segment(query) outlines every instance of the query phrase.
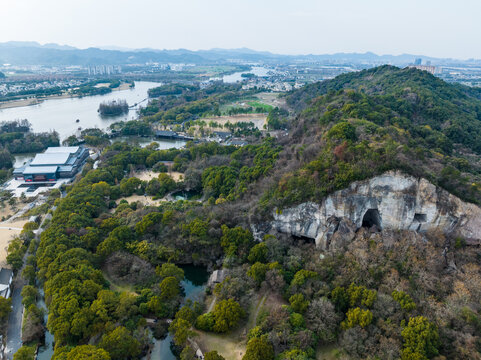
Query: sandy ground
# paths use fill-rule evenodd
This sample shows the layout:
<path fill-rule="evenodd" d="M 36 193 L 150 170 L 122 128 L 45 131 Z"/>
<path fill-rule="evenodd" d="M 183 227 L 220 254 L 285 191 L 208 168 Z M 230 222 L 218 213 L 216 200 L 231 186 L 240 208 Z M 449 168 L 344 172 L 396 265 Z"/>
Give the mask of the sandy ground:
<path fill-rule="evenodd" d="M 12 209 L 12 208 L 9 204 L 5 203 L 5 207 L 1 208 L 0 209 L 0 224 L 1 222 L 3 217 L 5 217 L 6 218 L 11 216 L 16 213 L 16 210 Z M 21 205 L 16 207 L 21 209 L 23 206 Z"/>
<path fill-rule="evenodd" d="M 22 107 L 27 106 L 36 105 L 42 102 L 42 100 L 38 100 L 37 98 L 31 98 L 27 99 L 15 100 L 4 102 L 0 102 L 0 109 L 5 109 L 9 108 Z"/>
<path fill-rule="evenodd" d="M 140 172 L 134 172 L 133 176 L 138 178 L 141 180 L 145 181 L 149 181 L 153 179 L 158 177 L 160 173 L 151 171 L 142 171 Z M 176 182 L 183 180 L 183 174 L 179 172 L 178 172 L 171 171 L 166 173 L 171 176 Z"/>
<path fill-rule="evenodd" d="M 153 179 L 153 178 L 157 178 L 159 173 L 151 171 L 142 171 L 138 172 L 134 172 L 133 177 L 137 177 L 139 179 L 143 181 L 149 181 Z"/>
<path fill-rule="evenodd" d="M 9 220 L 1 221 L 2 217 L 9 217 L 15 214 L 23 209 L 27 204 L 20 202 L 15 205 L 15 208 L 12 208 L 9 204 L 5 203 L 5 207 L 0 209 L 0 267 L 10 267 L 6 263 L 7 250 L 9 242 L 15 236 L 19 235 L 28 219 L 21 219 L 17 218 L 12 221 Z"/>
<path fill-rule="evenodd" d="M 172 172 L 168 172 L 168 176 L 169 174 L 176 182 L 183 181 L 184 175 L 184 174 L 179 172 L 171 171 Z"/>
<path fill-rule="evenodd" d="M 121 200 L 125 200 L 130 203 L 135 202 L 140 202 L 148 206 L 159 206 L 163 201 L 162 199 L 154 200 L 150 196 L 138 195 L 132 195 L 128 197 L 119 198 L 115 203 L 119 204 Z"/>
<path fill-rule="evenodd" d="M 18 220 L 13 222 L 0 222 L 0 267 L 9 267 L 6 262 L 7 250 L 9 242 L 16 236 L 20 234 L 23 227 L 27 220 Z"/>

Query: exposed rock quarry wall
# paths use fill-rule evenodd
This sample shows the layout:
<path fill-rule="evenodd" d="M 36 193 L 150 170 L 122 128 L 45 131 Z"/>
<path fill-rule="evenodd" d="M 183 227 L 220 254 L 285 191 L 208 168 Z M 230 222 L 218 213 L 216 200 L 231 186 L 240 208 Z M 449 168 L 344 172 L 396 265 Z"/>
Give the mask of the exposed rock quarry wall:
<path fill-rule="evenodd" d="M 341 247 L 353 238 L 356 230 L 363 226 L 368 227 L 375 226 L 380 229 L 404 229 L 422 232 L 434 229 L 465 238 L 468 244 L 481 244 L 481 210 L 478 206 L 464 202 L 444 190 L 437 187 L 425 179 L 420 179 L 397 172 L 388 172 L 382 175 L 366 181 L 352 183 L 348 188 L 336 192 L 323 199 L 320 204 L 311 202 L 301 204 L 293 208 L 285 209 L 280 213 L 274 214 L 273 228 L 279 232 L 314 239 L 317 246 L 324 249 Z"/>

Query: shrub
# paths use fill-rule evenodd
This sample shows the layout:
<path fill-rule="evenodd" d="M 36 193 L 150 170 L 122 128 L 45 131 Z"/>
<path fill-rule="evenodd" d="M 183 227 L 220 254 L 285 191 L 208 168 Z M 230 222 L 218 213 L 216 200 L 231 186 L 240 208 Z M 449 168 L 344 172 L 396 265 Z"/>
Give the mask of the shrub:
<path fill-rule="evenodd" d="M 409 311 L 416 309 L 416 305 L 412 299 L 409 295 L 402 291 L 398 291 L 394 290 L 392 294 L 393 299 L 399 303 L 402 309 Z"/>
<path fill-rule="evenodd" d="M 370 310 L 363 310 L 358 307 L 353 309 L 349 309 L 346 315 L 346 319 L 341 323 L 342 329 L 347 329 L 352 328 L 356 326 L 359 326 L 363 328 L 367 326 L 372 322 L 373 316 Z"/>
<path fill-rule="evenodd" d="M 401 334 L 404 340 L 404 346 L 402 352 L 402 360 L 419 359 L 428 359 L 438 354 L 439 338 L 438 332 L 435 325 L 428 321 L 428 319 L 422 316 L 417 316 L 419 317 L 410 318 L 407 326 L 402 330 Z"/>

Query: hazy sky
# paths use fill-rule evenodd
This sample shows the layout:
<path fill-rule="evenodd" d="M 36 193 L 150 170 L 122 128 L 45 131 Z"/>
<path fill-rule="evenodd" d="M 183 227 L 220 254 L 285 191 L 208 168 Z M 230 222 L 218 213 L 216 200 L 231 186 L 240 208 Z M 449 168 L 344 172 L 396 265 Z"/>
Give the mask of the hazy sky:
<path fill-rule="evenodd" d="M 15 40 L 30 40 L 42 43 L 53 42 L 81 47 L 116 45 L 122 47 L 172 49 L 183 48 L 196 49 L 249 47 L 258 50 L 266 50 L 278 53 L 293 54 L 373 51 L 379 54 L 394 54 L 407 53 L 441 57 L 468 58 L 481 58 L 481 0 L 247 0 L 8 0 L 0 0 L 0 42 Z"/>

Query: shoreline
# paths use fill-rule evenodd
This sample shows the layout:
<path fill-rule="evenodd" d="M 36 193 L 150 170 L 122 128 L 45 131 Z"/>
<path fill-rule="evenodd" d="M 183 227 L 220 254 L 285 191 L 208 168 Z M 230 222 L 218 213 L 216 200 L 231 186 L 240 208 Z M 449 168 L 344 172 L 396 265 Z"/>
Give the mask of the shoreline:
<path fill-rule="evenodd" d="M 42 97 L 33 97 L 25 99 L 15 100 L 11 100 L 0 102 L 0 110 L 5 109 L 21 107 L 37 105 L 40 104 L 46 100 L 51 100 L 72 98 L 76 98 L 92 96 L 98 96 L 96 95 L 81 95 L 65 93 L 60 95 L 53 95 Z M 112 89 L 112 92 L 117 91 L 128 90 L 130 87 L 130 83 L 122 83 L 119 87 Z"/>

